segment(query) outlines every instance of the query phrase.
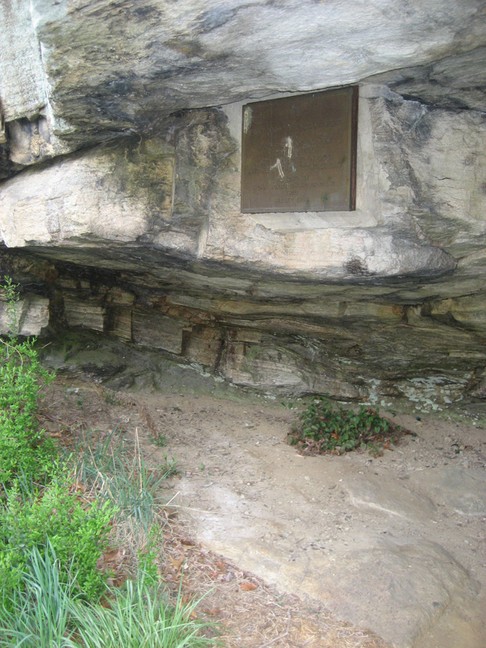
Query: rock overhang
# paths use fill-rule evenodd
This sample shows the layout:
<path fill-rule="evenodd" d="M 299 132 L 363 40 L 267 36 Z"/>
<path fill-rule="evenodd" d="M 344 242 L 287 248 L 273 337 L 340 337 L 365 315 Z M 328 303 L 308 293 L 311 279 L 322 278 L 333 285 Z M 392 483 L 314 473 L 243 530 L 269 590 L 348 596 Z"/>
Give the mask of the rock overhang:
<path fill-rule="evenodd" d="M 39 122 L 47 133 L 46 157 L 132 132 L 155 133 L 170 113 L 180 110 L 220 105 L 281 92 L 303 92 L 360 82 L 376 74 L 417 66 L 435 66 L 428 76 L 423 70 L 407 73 L 395 82 L 402 91 L 420 96 L 420 83 L 432 89 L 443 81 L 459 95 L 465 88 L 478 87 L 484 83 L 484 58 L 480 51 L 486 44 L 484 4 L 478 0 L 454 3 L 445 9 L 441 0 L 427 0 L 411 8 L 394 1 L 376 3 L 295 1 L 276 2 L 231 0 L 225 3 L 195 0 L 174 3 L 164 0 L 82 3 L 53 3 L 48 0 L 35 0 L 29 4 L 13 0 L 2 5 L 2 17 L 12 44 L 0 56 L 1 77 L 0 100 L 7 125 L 22 119 Z M 467 93 L 462 92 L 462 102 L 467 101 Z M 13 76 L 17 87 L 12 93 Z M 411 89 L 412 78 L 419 77 Z"/>
<path fill-rule="evenodd" d="M 1 7 L 12 45 L 0 56 L 0 96 L 5 124 L 1 158 L 4 178 L 0 196 L 0 220 L 3 238 L 37 268 L 44 258 L 55 267 L 42 276 L 40 292 L 51 295 L 64 323 L 99 330 L 142 345 L 155 339 L 157 348 L 220 370 L 234 382 L 286 389 L 326 391 L 355 398 L 427 392 L 427 399 L 455 399 L 482 384 L 485 361 L 483 346 L 484 200 L 481 179 L 485 166 L 484 83 L 486 28 L 483 2 L 471 0 L 444 9 L 442 1 L 429 0 L 412 9 L 402 3 L 241 2 L 163 1 L 72 3 L 10 1 Z M 241 214 L 239 201 L 242 102 L 358 82 L 360 86 L 357 207 L 353 213 Z M 117 282 L 131 295 L 129 304 L 118 302 Z"/>

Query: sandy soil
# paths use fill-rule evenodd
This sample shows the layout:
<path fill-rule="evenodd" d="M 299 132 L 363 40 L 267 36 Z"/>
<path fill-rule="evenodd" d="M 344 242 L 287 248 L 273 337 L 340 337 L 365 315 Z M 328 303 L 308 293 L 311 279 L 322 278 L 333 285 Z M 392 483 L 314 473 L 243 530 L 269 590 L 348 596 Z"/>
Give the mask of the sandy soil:
<path fill-rule="evenodd" d="M 330 566 L 348 560 L 349 552 L 366 546 L 369 536 L 440 538 L 440 546 L 453 556 L 478 585 L 480 605 L 486 584 L 485 518 L 478 497 L 454 499 L 460 488 L 454 481 L 484 473 L 486 466 L 486 441 L 481 408 L 448 416 L 395 415 L 394 420 L 418 434 L 406 437 L 400 446 L 376 459 L 365 453 L 350 453 L 341 457 L 304 457 L 285 443 L 286 435 L 297 413 L 275 402 L 229 389 L 223 393 L 187 391 L 173 383 L 167 391 L 113 391 L 83 377 L 65 374 L 50 387 L 41 415 L 51 434 L 77 434 L 89 428 L 105 431 L 115 428 L 129 439 L 137 433 L 148 465 L 155 470 L 170 456 L 176 460 L 179 473 L 168 482 L 163 496 L 169 504 L 162 557 L 167 581 L 177 583 L 182 577 L 187 594 L 206 594 L 200 609 L 213 620 L 221 622 L 225 646 L 254 648 L 302 646 L 384 648 L 393 644 L 378 621 L 372 631 L 358 620 L 367 618 L 354 591 L 349 590 L 348 607 L 330 599 L 332 576 L 325 578 Z M 453 610 L 437 627 L 425 627 L 419 618 L 412 645 L 419 647 L 483 648 L 477 609 L 470 605 L 468 615 Z M 449 482 L 441 481 L 445 468 Z"/>

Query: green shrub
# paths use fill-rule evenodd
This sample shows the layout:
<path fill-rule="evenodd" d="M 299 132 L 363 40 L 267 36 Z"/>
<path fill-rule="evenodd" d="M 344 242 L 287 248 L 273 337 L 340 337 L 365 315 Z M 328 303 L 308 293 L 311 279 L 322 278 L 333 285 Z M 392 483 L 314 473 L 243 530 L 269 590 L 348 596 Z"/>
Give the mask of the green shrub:
<path fill-rule="evenodd" d="M 375 409 L 363 406 L 356 412 L 333 403 L 325 398 L 315 398 L 299 416 L 299 421 L 293 428 L 288 437 L 290 444 L 298 446 L 301 450 L 310 454 L 322 454 L 326 453 L 339 454 L 357 449 L 369 449 L 378 454 L 392 443 L 396 443 L 403 432 L 401 428 L 385 418 L 381 417 Z"/>
<path fill-rule="evenodd" d="M 78 590 L 90 599 L 95 599 L 105 590 L 105 576 L 97 568 L 97 563 L 106 545 L 110 522 L 114 512 L 113 504 L 83 501 L 73 489 L 73 477 L 61 463 L 55 445 L 40 428 L 36 417 L 40 389 L 53 377 L 41 366 L 34 340 L 20 341 L 13 335 L 0 340 L 0 483 L 3 489 L 0 505 L 0 579 L 3 601 L 5 606 L 22 579 L 29 553 L 36 550 L 43 551 L 50 543 L 60 563 L 61 572 L 65 577 L 70 564 L 75 567 Z M 11 330 L 16 331 L 15 308 L 18 297 L 16 288 L 10 279 L 6 278 L 2 287 L 6 298 Z"/>
<path fill-rule="evenodd" d="M 59 561 L 61 571 L 65 576 L 71 567 L 75 570 L 78 591 L 91 600 L 96 600 L 105 590 L 106 576 L 96 567 L 106 545 L 114 508 L 109 502 L 85 502 L 71 488 L 68 478 L 62 475 L 57 477 L 48 485 L 26 498 L 17 487 L 13 487 L 8 491 L 6 503 L 0 519 L 0 581 L 3 585 L 3 596 L 8 597 L 11 591 L 17 587 L 25 567 L 26 553 L 35 548 L 42 550 L 50 543 Z"/>
<path fill-rule="evenodd" d="M 51 378 L 50 374 L 41 366 L 33 340 L 20 342 L 15 339 L 0 339 L 0 484 L 6 487 L 19 475 L 41 481 L 45 480 L 50 471 L 51 464 L 56 454 L 54 444 L 40 428 L 36 417 L 39 391 Z"/>

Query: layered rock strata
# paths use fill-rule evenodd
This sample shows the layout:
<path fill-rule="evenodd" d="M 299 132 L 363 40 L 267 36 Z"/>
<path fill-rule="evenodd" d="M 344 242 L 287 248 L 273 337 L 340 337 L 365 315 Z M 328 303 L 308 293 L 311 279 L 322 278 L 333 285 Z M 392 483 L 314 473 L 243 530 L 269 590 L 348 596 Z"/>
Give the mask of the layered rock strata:
<path fill-rule="evenodd" d="M 48 0 L 11 0 L 0 7 L 9 45 L 0 55 L 0 178 L 0 231 L 3 241 L 2 270 L 22 283 L 24 291 L 50 300 L 50 322 L 40 321 L 37 329 L 85 328 L 197 363 L 237 383 L 273 392 L 325 392 L 337 397 L 385 402 L 392 397 L 405 397 L 434 408 L 467 396 L 483 397 L 485 366 L 485 166 L 484 59 L 486 32 L 483 2 L 469 0 L 444 9 L 439 0 L 429 0 L 412 9 L 395 2 L 380 3 L 252 2 L 137 2 L 53 3 Z M 242 102 L 354 83 L 359 85 L 356 209 L 348 212 L 242 213 L 240 207 Z"/>

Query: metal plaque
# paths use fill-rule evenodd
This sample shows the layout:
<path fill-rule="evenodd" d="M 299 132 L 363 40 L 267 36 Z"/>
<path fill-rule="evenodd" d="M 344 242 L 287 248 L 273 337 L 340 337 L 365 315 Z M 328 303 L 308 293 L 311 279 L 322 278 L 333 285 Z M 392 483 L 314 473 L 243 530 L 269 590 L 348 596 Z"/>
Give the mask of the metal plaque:
<path fill-rule="evenodd" d="M 358 87 L 348 87 L 335 90 L 251 103 L 243 106 L 241 212 L 300 212 L 345 211 L 355 209 L 356 148 Z"/>

